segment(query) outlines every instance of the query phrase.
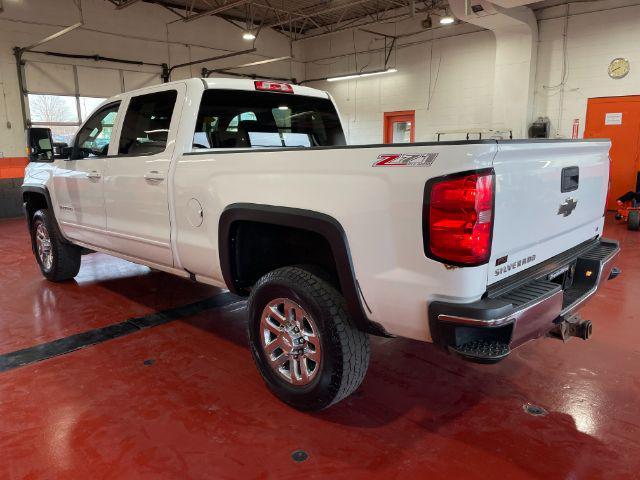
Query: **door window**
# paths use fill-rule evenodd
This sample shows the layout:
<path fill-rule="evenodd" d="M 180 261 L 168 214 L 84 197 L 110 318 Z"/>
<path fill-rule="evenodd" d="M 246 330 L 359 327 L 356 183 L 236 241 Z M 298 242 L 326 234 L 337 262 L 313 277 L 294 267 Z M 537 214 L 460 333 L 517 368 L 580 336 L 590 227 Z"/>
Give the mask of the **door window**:
<path fill-rule="evenodd" d="M 74 158 L 83 158 L 88 157 L 92 158 L 99 157 L 104 157 L 107 155 L 118 110 L 120 103 L 114 103 L 103 108 L 93 115 L 78 132 L 75 145 L 77 150 L 74 154 Z"/>
<path fill-rule="evenodd" d="M 124 121 L 120 138 L 119 149 L 119 155 L 151 155 L 165 152 L 171 120 L 177 97 L 177 90 L 168 90 L 131 98 Z"/>
<path fill-rule="evenodd" d="M 398 121 L 393 123 L 393 128 L 392 143 L 411 143 L 411 132 L 412 122 L 402 121 Z"/>

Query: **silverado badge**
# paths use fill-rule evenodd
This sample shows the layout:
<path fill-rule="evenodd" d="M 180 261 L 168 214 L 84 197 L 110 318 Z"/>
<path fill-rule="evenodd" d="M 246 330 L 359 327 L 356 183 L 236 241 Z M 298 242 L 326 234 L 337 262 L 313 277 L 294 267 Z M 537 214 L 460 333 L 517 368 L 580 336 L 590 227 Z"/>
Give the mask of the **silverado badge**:
<path fill-rule="evenodd" d="M 572 198 L 567 198 L 564 203 L 562 203 L 559 207 L 557 214 L 559 215 L 563 215 L 565 217 L 569 216 L 575 209 L 577 205 L 577 201 Z"/>

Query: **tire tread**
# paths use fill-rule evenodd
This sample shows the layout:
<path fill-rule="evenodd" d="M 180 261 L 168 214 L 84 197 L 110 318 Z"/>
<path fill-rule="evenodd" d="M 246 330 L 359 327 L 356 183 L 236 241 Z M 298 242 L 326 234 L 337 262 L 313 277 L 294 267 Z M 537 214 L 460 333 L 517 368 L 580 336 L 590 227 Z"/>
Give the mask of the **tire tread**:
<path fill-rule="evenodd" d="M 319 410 L 330 406 L 344 399 L 357 389 L 365 377 L 369 362 L 370 354 L 370 344 L 368 335 L 358 329 L 353 323 L 348 315 L 344 298 L 330 283 L 301 267 L 283 267 L 268 273 L 260 279 L 254 287 L 253 292 L 266 283 L 282 281 L 302 288 L 315 299 L 330 319 L 329 326 L 330 341 L 340 346 L 339 366 L 333 374 L 328 395 L 320 400 L 317 406 L 308 406 L 310 410 Z M 251 303 L 253 294 L 249 301 Z"/>
<path fill-rule="evenodd" d="M 53 222 L 55 221 L 52 217 L 48 209 L 40 209 L 34 213 L 32 224 L 32 240 L 35 244 L 34 234 L 35 235 L 34 229 L 35 221 L 39 219 L 45 224 L 50 238 L 54 255 L 53 265 L 51 270 L 47 272 L 42 266 L 36 254 L 36 259 L 44 276 L 49 280 L 55 282 L 60 282 L 72 279 L 78 274 L 81 263 L 81 251 L 79 247 L 65 242 L 58 235 L 57 230 Z"/>

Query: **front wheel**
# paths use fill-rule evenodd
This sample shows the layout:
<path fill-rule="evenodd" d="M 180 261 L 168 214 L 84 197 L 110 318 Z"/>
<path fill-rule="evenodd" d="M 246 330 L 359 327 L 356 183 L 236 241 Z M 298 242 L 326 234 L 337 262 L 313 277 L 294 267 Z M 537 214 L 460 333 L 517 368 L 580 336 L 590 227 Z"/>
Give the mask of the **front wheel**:
<path fill-rule="evenodd" d="M 340 401 L 352 393 L 361 383 L 366 373 L 370 355 L 370 345 L 368 335 L 355 327 L 346 311 L 346 305 L 343 297 L 332 285 L 306 270 L 298 267 L 285 267 L 271 272 L 262 277 L 253 288 L 249 301 L 249 314 L 248 335 L 254 360 L 269 389 L 281 400 L 299 410 L 314 411 L 320 410 Z"/>
<path fill-rule="evenodd" d="M 77 275 L 79 271 L 81 262 L 81 251 L 79 247 L 66 243 L 58 236 L 53 223 L 54 221 L 48 209 L 40 209 L 33 216 L 31 224 L 31 233 L 34 253 L 39 266 L 43 275 L 50 281 L 58 282 L 71 279 Z"/>

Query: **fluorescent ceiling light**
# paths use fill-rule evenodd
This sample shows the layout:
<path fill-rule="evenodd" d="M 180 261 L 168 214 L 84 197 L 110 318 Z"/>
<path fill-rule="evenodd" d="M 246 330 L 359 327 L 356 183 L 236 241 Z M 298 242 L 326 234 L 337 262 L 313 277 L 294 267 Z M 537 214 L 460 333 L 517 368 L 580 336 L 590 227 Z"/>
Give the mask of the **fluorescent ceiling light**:
<path fill-rule="evenodd" d="M 248 31 L 243 33 L 242 38 L 245 40 L 254 40 L 256 37 L 257 36 L 253 33 Z"/>
<path fill-rule="evenodd" d="M 440 24 L 446 25 L 453 24 L 455 21 L 454 17 L 450 15 L 446 15 L 440 18 Z"/>
<path fill-rule="evenodd" d="M 350 75 L 327 78 L 327 81 L 331 82 L 336 81 L 347 80 L 377 75 L 387 74 L 392 73 L 396 73 L 398 69 L 392 68 L 387 69 L 375 71 L 366 72 L 355 74 Z"/>
<path fill-rule="evenodd" d="M 287 110 L 290 108 L 287 106 L 279 106 L 278 109 L 281 110 Z"/>

